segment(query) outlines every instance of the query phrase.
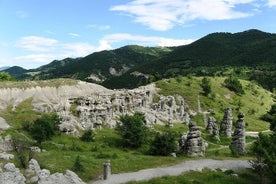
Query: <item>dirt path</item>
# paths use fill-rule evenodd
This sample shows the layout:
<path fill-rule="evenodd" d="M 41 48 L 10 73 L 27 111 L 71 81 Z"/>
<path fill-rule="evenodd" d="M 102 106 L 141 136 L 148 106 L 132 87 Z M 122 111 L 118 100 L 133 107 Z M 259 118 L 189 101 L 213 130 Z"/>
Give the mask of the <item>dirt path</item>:
<path fill-rule="evenodd" d="M 109 177 L 108 180 L 104 180 L 94 181 L 88 182 L 88 184 L 116 184 L 125 183 L 131 181 L 137 181 L 148 180 L 152 178 L 160 177 L 165 176 L 176 176 L 182 174 L 182 173 L 195 170 L 196 171 L 201 171 L 203 168 L 216 169 L 218 168 L 227 170 L 228 169 L 237 170 L 246 169 L 251 167 L 248 162 L 248 160 L 225 160 L 203 159 L 199 159 L 201 160 L 197 160 L 187 161 L 176 165 L 165 167 L 161 167 L 141 170 L 136 172 L 124 173 L 118 174 L 114 174 Z"/>

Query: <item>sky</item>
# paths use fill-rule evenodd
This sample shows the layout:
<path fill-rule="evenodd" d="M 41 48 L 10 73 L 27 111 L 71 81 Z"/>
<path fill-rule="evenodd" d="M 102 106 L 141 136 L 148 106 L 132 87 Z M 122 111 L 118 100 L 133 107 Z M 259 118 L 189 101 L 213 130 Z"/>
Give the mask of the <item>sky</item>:
<path fill-rule="evenodd" d="M 276 0 L 0 0 L 0 67 L 7 66 L 20 66 L 27 69 L 33 69 L 51 62 L 54 60 L 60 60 L 69 57 L 73 58 L 82 57 L 98 51 L 115 49 L 127 45 L 156 46 L 176 46 L 188 44 L 208 34 L 215 32 L 228 32 L 233 33 L 240 32 L 251 29 L 258 29 L 265 32 L 276 33 Z"/>

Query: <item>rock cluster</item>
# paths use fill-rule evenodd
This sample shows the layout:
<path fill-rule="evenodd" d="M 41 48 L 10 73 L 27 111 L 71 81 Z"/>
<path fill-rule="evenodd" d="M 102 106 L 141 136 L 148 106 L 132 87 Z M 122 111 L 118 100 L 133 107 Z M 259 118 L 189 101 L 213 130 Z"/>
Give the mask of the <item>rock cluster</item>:
<path fill-rule="evenodd" d="M 106 93 L 90 95 L 89 97 L 76 98 L 72 98 L 68 100 L 70 105 L 75 107 L 75 117 L 70 116 L 67 112 L 67 116 L 63 116 L 64 122 L 60 125 L 61 130 L 68 133 L 72 133 L 74 131 L 74 127 L 77 123 L 79 128 L 84 129 L 88 129 L 101 128 L 104 124 L 113 128 L 116 124 L 116 119 L 122 115 L 127 114 L 133 114 L 136 112 L 141 112 L 145 114 L 145 117 L 148 124 L 150 123 L 165 124 L 168 122 L 172 127 L 174 122 L 182 122 L 189 121 L 189 115 L 185 111 L 186 105 L 182 96 L 177 95 L 176 97 L 172 96 L 160 96 L 154 99 L 155 92 L 155 88 L 151 86 L 145 86 L 132 90 L 118 90 L 111 94 L 104 94 Z"/>
<path fill-rule="evenodd" d="M 205 154 L 205 143 L 202 137 L 201 138 L 201 133 L 198 126 L 197 126 L 195 122 L 190 122 L 189 125 L 189 131 L 187 135 L 187 137 L 185 143 L 185 153 L 189 156 L 204 156 Z"/>
<path fill-rule="evenodd" d="M 12 143 L 12 139 L 11 135 L 8 135 L 3 138 L 0 137 L 0 151 L 12 151 L 13 149 Z"/>
<path fill-rule="evenodd" d="M 239 113 L 238 116 L 238 120 L 236 122 L 235 126 L 235 130 L 232 136 L 232 141 L 229 147 L 231 150 L 233 154 L 240 154 L 238 155 L 244 154 L 246 153 L 245 146 L 246 142 L 245 137 L 245 128 L 244 115 L 243 113 Z"/>
<path fill-rule="evenodd" d="M 231 108 L 227 108 L 226 107 L 225 112 L 222 122 L 221 120 L 220 130 L 221 131 L 219 131 L 221 135 L 226 135 L 227 137 L 231 137 L 232 131 L 232 127 L 233 117 Z"/>
<path fill-rule="evenodd" d="M 15 167 L 16 166 L 12 163 L 7 163 L 4 167 L 4 171 L 3 173 L 0 167 L 0 183 L 7 184 L 22 184 L 28 183 L 49 184 L 84 184 L 84 182 L 73 172 L 69 170 L 66 170 L 65 174 L 59 173 L 55 173 L 51 175 L 49 170 L 45 169 L 41 169 L 37 161 L 33 159 L 32 158 L 29 162 L 29 166 L 25 173 L 26 177 L 21 173 L 19 169 Z"/>
<path fill-rule="evenodd" d="M 25 184 L 26 178 L 21 174 L 19 169 L 15 167 L 16 166 L 12 163 L 8 163 L 4 165 L 4 172 L 0 171 L 0 183 L 7 184 Z"/>

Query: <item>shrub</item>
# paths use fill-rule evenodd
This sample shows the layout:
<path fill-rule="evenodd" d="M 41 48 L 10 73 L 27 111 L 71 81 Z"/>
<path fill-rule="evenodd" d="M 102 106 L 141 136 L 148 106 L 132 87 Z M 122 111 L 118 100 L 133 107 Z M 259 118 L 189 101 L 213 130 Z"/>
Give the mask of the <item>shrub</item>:
<path fill-rule="evenodd" d="M 231 76 L 227 78 L 224 81 L 225 88 L 226 87 L 230 90 L 235 92 L 236 93 L 240 95 L 244 94 L 244 91 L 240 82 L 236 77 Z"/>
<path fill-rule="evenodd" d="M 174 133 L 171 131 L 167 131 L 163 133 L 157 133 L 152 143 L 151 144 L 150 150 L 150 154 L 155 155 L 161 155 L 166 156 L 173 152 L 177 151 L 177 146 L 175 133 Z"/>
<path fill-rule="evenodd" d="M 30 132 L 33 138 L 37 141 L 40 146 L 42 142 L 48 140 L 53 136 L 59 133 L 59 128 L 58 126 L 60 122 L 60 119 L 57 114 L 43 114 L 42 117 L 35 120 L 30 130 Z"/>
<path fill-rule="evenodd" d="M 211 93 L 211 84 L 210 79 L 209 79 L 205 77 L 202 79 L 201 86 L 202 88 L 205 96 L 209 96 L 207 95 Z"/>
<path fill-rule="evenodd" d="M 145 123 L 146 123 L 144 115 L 136 112 L 133 116 L 128 115 L 124 115 L 120 117 L 120 121 L 121 122 L 117 123 L 116 129 L 119 134 L 123 137 L 123 146 L 133 148 L 137 148 L 142 146 L 147 141 L 148 129 Z"/>
<path fill-rule="evenodd" d="M 88 142 L 93 142 L 95 139 L 93 131 L 89 129 L 90 130 L 86 130 L 80 138 L 81 141 Z"/>
<path fill-rule="evenodd" d="M 80 158 L 79 154 L 76 158 L 76 159 L 72 168 L 73 171 L 78 172 L 84 172 L 85 170 L 84 166 L 82 165 L 80 159 Z"/>

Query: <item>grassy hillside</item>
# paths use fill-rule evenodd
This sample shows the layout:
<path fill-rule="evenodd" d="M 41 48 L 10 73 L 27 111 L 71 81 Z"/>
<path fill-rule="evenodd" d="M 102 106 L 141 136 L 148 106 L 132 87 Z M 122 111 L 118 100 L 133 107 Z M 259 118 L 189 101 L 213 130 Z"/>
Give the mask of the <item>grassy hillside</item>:
<path fill-rule="evenodd" d="M 202 77 L 179 77 L 175 78 L 170 78 L 172 79 L 158 81 L 156 84 L 160 89 L 159 93 L 165 95 L 173 95 L 178 94 L 183 96 L 190 109 L 197 111 L 198 107 L 198 95 L 200 95 L 201 106 L 203 110 L 213 109 L 216 113 L 215 117 L 219 120 L 221 120 L 223 116 L 224 110 L 227 107 L 231 107 L 233 111 L 234 118 L 236 119 L 238 111 L 241 111 L 245 113 L 245 120 L 248 124 L 247 129 L 249 131 L 254 131 L 267 130 L 269 126 L 265 121 L 260 120 L 260 116 L 266 113 L 269 109 L 273 103 L 272 99 L 272 95 L 269 91 L 265 90 L 261 87 L 251 82 L 247 81 L 241 80 L 245 94 L 241 95 L 238 95 L 223 86 L 224 77 L 210 77 L 211 83 L 211 87 L 212 93 L 207 96 L 208 97 L 204 96 L 202 91 L 201 84 Z M 203 121 L 203 118 L 196 117 L 198 121 Z M 203 122 L 198 122 L 199 124 L 203 124 Z"/>

